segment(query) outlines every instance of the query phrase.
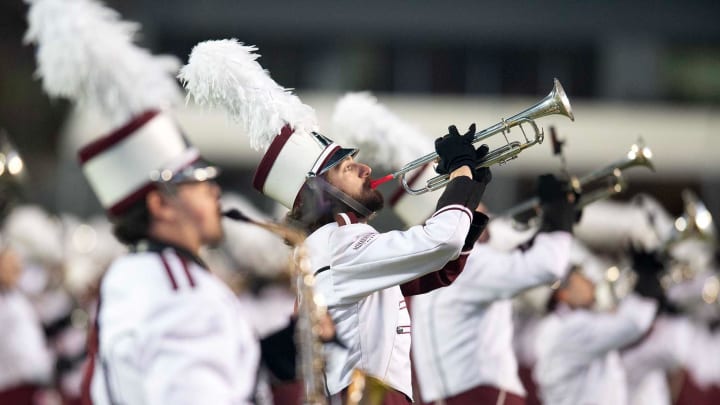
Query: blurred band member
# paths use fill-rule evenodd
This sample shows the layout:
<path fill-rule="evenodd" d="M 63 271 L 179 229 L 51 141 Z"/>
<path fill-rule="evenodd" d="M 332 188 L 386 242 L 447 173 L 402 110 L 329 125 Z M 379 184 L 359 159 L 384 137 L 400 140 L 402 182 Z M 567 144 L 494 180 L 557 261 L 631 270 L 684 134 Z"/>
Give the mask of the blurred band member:
<path fill-rule="evenodd" d="M 50 383 L 52 372 L 52 357 L 48 351 L 40 322 L 28 299 L 18 290 L 17 286 L 22 270 L 18 255 L 9 246 L 0 246 L 0 324 L 3 328 L 0 332 L 0 403 L 5 404 L 30 405 L 35 403 L 39 390 Z"/>
<path fill-rule="evenodd" d="M 452 405 L 477 404 L 524 404 L 524 391 L 518 376 L 517 362 L 512 347 L 513 326 L 511 297 L 526 289 L 537 285 L 553 283 L 564 276 L 568 265 L 572 227 L 576 217 L 574 203 L 568 201 L 565 184 L 549 175 L 539 177 L 538 189 L 543 211 L 542 226 L 528 249 L 518 249 L 508 252 L 495 249 L 483 242 L 476 243 L 462 272 L 452 285 L 413 298 L 413 361 L 423 402 Z"/>
<path fill-rule="evenodd" d="M 641 339 L 651 326 L 658 307 L 655 293 L 659 285 L 656 275 L 638 271 L 639 279 L 634 293 L 623 299 L 614 313 L 593 312 L 591 308 L 595 299 L 595 287 L 590 280 L 575 268 L 555 292 L 549 306 L 552 311 L 539 326 L 536 342 L 537 352 L 537 363 L 533 372 L 543 403 L 554 404 L 628 404 L 626 377 L 618 351 Z"/>
<path fill-rule="evenodd" d="M 243 318 L 243 311 L 231 290 L 208 270 L 198 255 L 201 246 L 218 244 L 224 238 L 220 222 L 219 187 L 212 181 L 218 170 L 204 163 L 195 149 L 189 145 L 171 119 L 163 113 L 149 111 L 108 135 L 84 147 L 78 154 L 85 174 L 113 223 L 115 236 L 129 246 L 130 252 L 114 261 L 102 280 L 94 335 L 89 343 L 92 358 L 85 389 L 91 391 L 93 404 L 131 403 L 136 404 L 194 404 L 198 403 L 231 404 L 252 403 L 260 351 L 252 331 Z M 132 167 L 125 165 L 127 155 L 135 157 Z"/>

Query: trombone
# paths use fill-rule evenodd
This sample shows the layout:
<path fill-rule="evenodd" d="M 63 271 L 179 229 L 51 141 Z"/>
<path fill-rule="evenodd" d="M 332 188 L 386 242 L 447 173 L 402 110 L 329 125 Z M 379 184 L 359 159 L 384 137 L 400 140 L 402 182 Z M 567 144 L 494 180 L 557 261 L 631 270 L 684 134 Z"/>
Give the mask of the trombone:
<path fill-rule="evenodd" d="M 479 143 L 494 135 L 501 133 L 505 136 L 515 125 L 520 127 L 526 142 L 515 141 L 511 142 L 506 139 L 506 144 L 491 151 L 478 163 L 477 167 L 487 167 L 514 159 L 525 149 L 542 142 L 544 138 L 544 132 L 535 124 L 535 119 L 549 115 L 556 114 L 564 115 L 574 121 L 574 118 L 569 100 L 561 84 L 558 79 L 554 79 L 554 86 L 552 90 L 546 97 L 536 104 L 517 114 L 475 134 L 473 138 L 473 144 Z M 413 189 L 404 176 L 410 172 L 438 159 L 438 154 L 434 152 L 417 159 L 407 164 L 397 171 L 375 181 L 374 186 L 393 179 L 400 179 L 406 192 L 412 195 L 417 195 L 436 190 L 443 187 L 449 183 L 449 175 L 439 175 L 428 180 L 425 187 Z M 529 139 L 522 128 L 521 124 L 527 124 L 531 126 L 534 132 L 533 140 Z"/>
<path fill-rule="evenodd" d="M 652 154 L 651 150 L 640 142 L 632 145 L 626 157 L 614 162 L 607 166 L 592 172 L 580 178 L 575 177 L 571 178 L 568 191 L 582 192 L 582 189 L 595 182 L 607 179 L 608 183 L 607 186 L 582 195 L 577 203 L 578 208 L 582 208 L 591 203 L 600 200 L 621 192 L 625 189 L 627 185 L 623 177 L 623 171 L 631 167 L 640 166 L 647 167 L 654 172 L 654 167 L 652 163 Z M 534 197 L 511 208 L 501 215 L 512 218 L 521 217 L 527 218 L 529 213 L 536 213 L 540 206 L 540 201 L 538 197 Z"/>

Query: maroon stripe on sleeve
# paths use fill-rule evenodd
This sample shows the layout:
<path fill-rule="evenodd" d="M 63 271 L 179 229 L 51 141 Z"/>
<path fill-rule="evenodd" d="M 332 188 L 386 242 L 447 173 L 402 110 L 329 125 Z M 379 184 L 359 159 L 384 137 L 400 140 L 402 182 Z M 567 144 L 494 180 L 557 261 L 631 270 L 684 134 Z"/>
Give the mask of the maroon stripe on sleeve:
<path fill-rule="evenodd" d="M 176 281 L 173 275 L 171 268 L 168 263 L 163 253 L 160 253 L 160 257 L 163 265 L 170 280 L 173 288 L 173 290 L 177 290 L 178 286 Z"/>
<path fill-rule="evenodd" d="M 279 154 L 288 140 L 289 140 L 294 131 L 289 125 L 285 125 L 281 130 L 280 134 L 276 136 L 265 154 L 259 164 L 252 183 L 254 188 L 259 191 L 262 192 L 269 173 L 273 166 Z"/>
<path fill-rule="evenodd" d="M 431 216 L 434 217 L 444 212 L 449 211 L 456 210 L 461 211 L 468 215 L 471 221 L 472 221 L 472 215 L 469 210 L 465 207 L 459 206 L 448 206 L 441 209 Z"/>
<path fill-rule="evenodd" d="M 183 267 L 183 269 L 188 279 L 190 286 L 194 288 L 195 286 L 195 282 L 188 267 L 187 262 L 184 257 L 179 257 Z"/>
<path fill-rule="evenodd" d="M 78 157 L 81 165 L 85 163 L 89 160 L 118 143 L 132 134 L 154 117 L 160 113 L 156 110 L 148 110 L 123 126 L 87 145 L 78 151 Z"/>

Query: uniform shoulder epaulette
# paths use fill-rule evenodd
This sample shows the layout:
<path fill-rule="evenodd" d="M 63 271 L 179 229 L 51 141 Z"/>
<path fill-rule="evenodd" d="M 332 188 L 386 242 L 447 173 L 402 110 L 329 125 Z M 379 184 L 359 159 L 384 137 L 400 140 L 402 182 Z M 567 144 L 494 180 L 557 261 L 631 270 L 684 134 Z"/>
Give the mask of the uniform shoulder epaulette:
<path fill-rule="evenodd" d="M 339 224 L 337 225 L 341 226 L 358 223 L 359 222 L 357 217 L 354 213 L 350 212 L 345 212 L 347 213 L 340 213 L 335 215 L 335 221 Z"/>

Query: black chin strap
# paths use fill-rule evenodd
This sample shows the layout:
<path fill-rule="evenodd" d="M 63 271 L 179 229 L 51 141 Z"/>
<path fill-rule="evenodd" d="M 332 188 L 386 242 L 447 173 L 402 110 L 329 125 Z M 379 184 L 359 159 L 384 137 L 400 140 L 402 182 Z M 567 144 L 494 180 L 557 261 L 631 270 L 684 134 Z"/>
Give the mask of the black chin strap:
<path fill-rule="evenodd" d="M 353 198 L 331 184 L 323 178 L 312 173 L 309 173 L 307 177 L 307 182 L 310 188 L 316 191 L 324 191 L 341 201 L 354 210 L 369 221 L 375 213 Z"/>

